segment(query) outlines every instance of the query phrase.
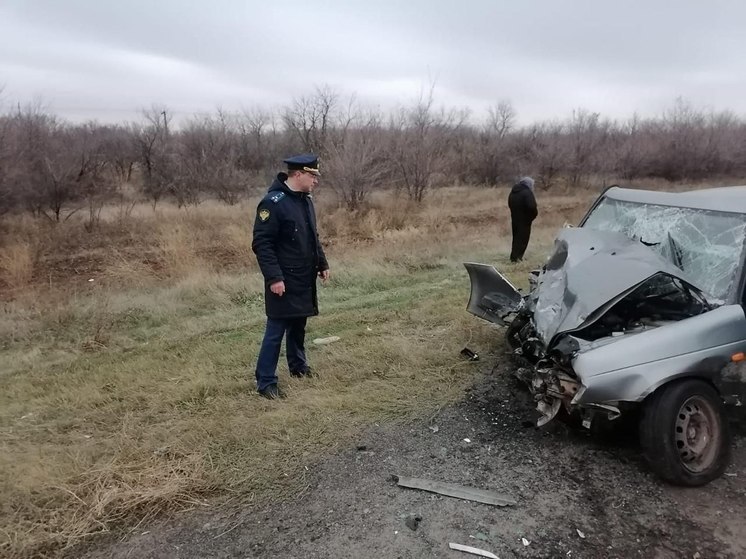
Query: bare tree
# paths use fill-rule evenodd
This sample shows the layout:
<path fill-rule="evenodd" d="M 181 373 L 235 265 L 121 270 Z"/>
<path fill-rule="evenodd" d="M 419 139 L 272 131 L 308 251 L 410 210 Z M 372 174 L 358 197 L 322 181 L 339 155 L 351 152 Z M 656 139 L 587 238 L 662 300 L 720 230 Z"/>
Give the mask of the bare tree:
<path fill-rule="evenodd" d="M 570 143 L 568 153 L 569 165 L 568 169 L 570 184 L 577 187 L 593 169 L 593 157 L 604 140 L 608 125 L 600 122 L 600 114 L 590 112 L 581 108 L 573 111 L 568 127 L 568 139 Z"/>
<path fill-rule="evenodd" d="M 486 132 L 499 140 L 504 140 L 507 135 L 513 130 L 515 124 L 516 114 L 515 110 L 509 100 L 501 100 L 497 105 L 493 106 L 488 109 L 488 118 L 486 128 Z"/>
<path fill-rule="evenodd" d="M 399 182 L 403 186 L 411 200 L 421 202 L 432 181 L 433 176 L 444 169 L 447 153 L 451 143 L 451 133 L 464 123 L 458 117 L 465 117 L 463 113 L 434 109 L 434 85 L 427 94 L 423 94 L 412 106 L 401 110 L 391 125 L 393 141 L 389 155 L 395 166 Z"/>
<path fill-rule="evenodd" d="M 477 133 L 473 147 L 472 160 L 470 164 L 477 182 L 488 184 L 496 184 L 504 175 L 515 174 L 510 172 L 513 167 L 513 163 L 508 150 L 509 145 L 508 138 L 515 126 L 516 113 L 510 101 L 503 100 L 488 109 L 488 117 Z"/>
<path fill-rule="evenodd" d="M 648 136 L 645 129 L 646 124 L 636 113 L 620 125 L 613 134 L 606 156 L 609 161 L 607 169 L 625 180 L 631 180 L 645 176 L 646 172 L 646 148 L 645 143 Z"/>
<path fill-rule="evenodd" d="M 196 202 L 196 196 L 200 193 L 211 194 L 231 205 L 235 205 L 246 190 L 244 173 L 239 170 L 235 130 L 235 118 L 219 110 L 215 118 L 208 117 L 190 121 L 180 135 L 180 162 L 182 191 L 190 194 L 192 200 Z"/>
<path fill-rule="evenodd" d="M 548 122 L 536 127 L 535 142 L 535 166 L 538 184 L 542 189 L 547 190 L 554 186 L 562 171 L 567 167 L 568 155 L 563 137 L 565 133 L 565 126 L 558 122 Z"/>
<path fill-rule="evenodd" d="M 338 104 L 339 94 L 328 85 L 317 86 L 314 94 L 310 96 L 303 96 L 294 100 L 291 106 L 284 110 L 283 119 L 288 130 L 292 131 L 300 141 L 303 150 L 314 153 L 322 153 L 326 145 L 327 135 L 334 120 L 334 112 Z"/>
<path fill-rule="evenodd" d="M 259 107 L 243 111 L 237 119 L 238 142 L 237 165 L 244 170 L 260 171 L 271 163 L 274 153 L 274 141 L 277 131 L 276 117 L 272 112 Z"/>
<path fill-rule="evenodd" d="M 101 126 L 97 132 L 99 137 L 99 151 L 110 166 L 118 181 L 125 183 L 131 181 L 135 166 L 139 159 L 136 147 L 137 128 L 130 126 L 112 125 L 114 126 Z"/>
<path fill-rule="evenodd" d="M 99 226 L 101 211 L 104 205 L 111 200 L 121 181 L 120 173 L 108 158 L 107 145 L 110 130 L 95 123 L 89 123 L 84 125 L 75 127 L 70 130 L 75 140 L 79 157 L 85 166 L 83 174 L 78 178 L 78 187 L 87 211 L 83 227 L 90 233 Z"/>
<path fill-rule="evenodd" d="M 744 167 L 738 165 L 746 153 L 746 135 L 744 135 L 744 125 L 732 111 L 724 111 L 719 113 L 712 113 L 708 115 L 706 145 L 705 149 L 707 159 L 704 172 L 711 176 L 716 174 L 733 175 L 738 173 L 737 169 Z"/>
<path fill-rule="evenodd" d="M 353 114 L 341 130 L 338 140 L 330 144 L 324 162 L 324 181 L 329 184 L 349 210 L 358 210 L 369 193 L 374 187 L 379 186 L 385 178 L 389 167 L 386 161 L 384 130 L 380 114 L 373 112 L 365 113 L 361 111 Z"/>
<path fill-rule="evenodd" d="M 13 191 L 10 187 L 8 178 L 10 162 L 10 149 L 9 145 L 10 139 L 10 119 L 4 115 L 0 115 L 0 216 L 10 211 L 15 204 L 13 200 Z M 4 90 L 4 86 L 0 86 L 0 97 Z"/>
<path fill-rule="evenodd" d="M 176 168 L 169 130 L 171 119 L 170 114 L 166 107 L 153 105 L 150 109 L 143 111 L 144 122 L 136 126 L 135 143 L 139 156 L 139 160 L 142 170 L 143 192 L 151 201 L 154 211 L 157 204 L 164 195 L 175 188 Z"/>
<path fill-rule="evenodd" d="M 15 128 L 14 182 L 15 189 L 23 203 L 34 215 L 47 217 L 50 221 L 57 222 L 63 220 L 63 211 L 69 204 L 81 199 L 81 185 L 88 171 L 88 161 L 85 154 L 79 152 L 78 138 L 67 128 L 54 117 L 46 112 L 41 102 L 37 101 L 23 108 L 19 107 L 13 117 Z M 71 215 L 79 208 L 71 208 L 65 218 Z"/>
<path fill-rule="evenodd" d="M 702 111 L 696 109 L 688 102 L 681 97 L 676 100 L 673 108 L 665 112 L 658 125 L 658 134 L 660 139 L 657 143 L 659 147 L 657 158 L 660 163 L 656 173 L 669 180 L 677 180 L 685 178 L 697 178 L 705 174 L 701 171 L 704 160 L 706 117 Z"/>
<path fill-rule="evenodd" d="M 6 116 L 0 116 L 0 216 L 12 210 L 18 204 L 15 198 L 16 193 L 12 187 L 10 178 L 12 166 L 10 142 L 11 140 L 11 119 Z"/>
<path fill-rule="evenodd" d="M 599 114 L 578 108 L 568 119 L 517 127 L 511 102 L 501 101 L 489 109 L 486 119 L 477 126 L 470 123 L 468 109 L 436 108 L 432 86 L 410 105 L 388 114 L 361 110 L 353 95 L 344 100 L 330 86 L 321 86 L 277 113 L 258 107 L 235 114 L 219 110 L 209 117 L 194 118 L 179 130 L 171 125 L 171 112 L 157 105 L 143 112 L 143 119 L 129 126 L 73 125 L 60 120 L 40 103 L 0 111 L 0 215 L 25 209 L 56 222 L 87 208 L 86 226 L 92 230 L 97 225 L 103 203 L 117 201 L 124 216 L 142 193 L 155 207 L 166 195 L 182 206 L 198 203 L 206 197 L 213 197 L 234 205 L 255 183 L 264 185 L 270 170 L 282 156 L 304 148 L 322 156 L 326 180 L 350 210 L 362 206 L 373 187 L 392 185 L 415 201 L 422 201 L 428 190 L 441 184 L 495 184 L 522 174 L 533 174 L 542 188 L 549 188 L 563 180 L 574 186 L 586 184 L 593 177 L 634 179 L 659 176 L 671 181 L 746 174 L 746 122 L 737 114 L 698 109 L 680 98 L 660 117 L 643 119 L 637 116 L 620 123 L 603 120 Z"/>

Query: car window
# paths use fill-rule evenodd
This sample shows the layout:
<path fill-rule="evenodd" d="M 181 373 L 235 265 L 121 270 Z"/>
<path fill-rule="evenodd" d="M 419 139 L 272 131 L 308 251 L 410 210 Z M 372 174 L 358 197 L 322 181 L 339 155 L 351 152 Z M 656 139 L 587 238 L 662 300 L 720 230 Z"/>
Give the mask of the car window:
<path fill-rule="evenodd" d="M 619 232 L 646 244 L 679 267 L 691 282 L 715 298 L 726 299 L 733 283 L 740 264 L 746 230 L 746 216 L 740 214 L 627 202 L 604 198 L 585 220 L 584 227 L 598 230 Z"/>

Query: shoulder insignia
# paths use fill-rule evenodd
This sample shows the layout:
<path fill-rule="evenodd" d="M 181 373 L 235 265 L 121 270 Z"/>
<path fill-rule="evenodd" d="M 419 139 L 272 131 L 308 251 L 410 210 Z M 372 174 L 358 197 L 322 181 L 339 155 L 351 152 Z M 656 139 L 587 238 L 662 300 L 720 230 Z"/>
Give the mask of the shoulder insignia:
<path fill-rule="evenodd" d="M 287 195 L 283 192 L 277 192 L 270 197 L 270 200 L 275 203 L 277 203 L 285 197 Z"/>
<path fill-rule="evenodd" d="M 270 214 L 269 210 L 265 209 L 263 209 L 258 212 L 258 216 L 262 222 L 266 222 L 269 218 Z"/>

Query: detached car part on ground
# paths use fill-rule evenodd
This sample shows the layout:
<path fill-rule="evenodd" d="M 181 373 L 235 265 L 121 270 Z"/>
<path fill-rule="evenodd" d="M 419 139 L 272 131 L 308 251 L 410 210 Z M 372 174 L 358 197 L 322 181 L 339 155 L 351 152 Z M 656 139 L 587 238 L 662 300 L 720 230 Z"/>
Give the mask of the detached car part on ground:
<path fill-rule="evenodd" d="M 670 483 L 693 486 L 702 485 L 722 475 L 729 462 L 731 443 L 724 405 L 741 405 L 746 399 L 746 316 L 744 312 L 744 239 L 746 235 L 746 186 L 677 193 L 611 188 L 602 194 L 576 228 L 561 229 L 547 263 L 529 276 L 530 292 L 524 297 L 506 278 L 489 265 L 466 263 L 471 282 L 470 313 L 505 327 L 508 344 L 525 363 L 516 373 L 532 390 L 541 416 L 536 423 L 541 427 L 559 414 L 580 420 L 584 426 L 639 414 L 641 447 L 652 470 Z"/>

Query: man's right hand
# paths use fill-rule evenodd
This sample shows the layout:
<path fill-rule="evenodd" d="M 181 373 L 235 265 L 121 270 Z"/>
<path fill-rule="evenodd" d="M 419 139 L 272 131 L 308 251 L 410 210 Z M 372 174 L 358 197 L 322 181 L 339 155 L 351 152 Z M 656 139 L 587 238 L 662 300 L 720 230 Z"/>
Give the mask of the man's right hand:
<path fill-rule="evenodd" d="M 275 294 L 279 296 L 283 295 L 285 291 L 285 286 L 284 281 L 277 281 L 279 282 L 272 283 L 270 286 L 270 291 Z"/>

